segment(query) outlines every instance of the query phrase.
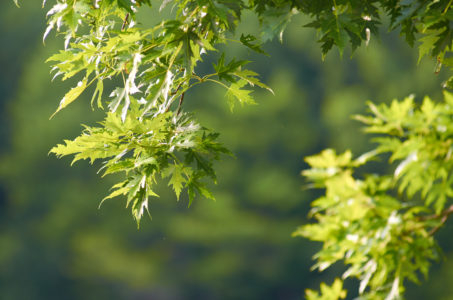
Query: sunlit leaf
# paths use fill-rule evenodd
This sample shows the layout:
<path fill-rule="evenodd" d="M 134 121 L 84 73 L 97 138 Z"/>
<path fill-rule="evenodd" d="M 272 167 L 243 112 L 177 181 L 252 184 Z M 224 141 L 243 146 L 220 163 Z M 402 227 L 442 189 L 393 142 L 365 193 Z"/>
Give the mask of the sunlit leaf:
<path fill-rule="evenodd" d="M 77 99 L 86 88 L 87 86 L 87 79 L 85 78 L 77 84 L 77 86 L 73 88 L 67 93 L 66 94 L 60 102 L 60 103 L 56 111 L 52 114 L 51 118 L 57 113 L 64 108 Z"/>

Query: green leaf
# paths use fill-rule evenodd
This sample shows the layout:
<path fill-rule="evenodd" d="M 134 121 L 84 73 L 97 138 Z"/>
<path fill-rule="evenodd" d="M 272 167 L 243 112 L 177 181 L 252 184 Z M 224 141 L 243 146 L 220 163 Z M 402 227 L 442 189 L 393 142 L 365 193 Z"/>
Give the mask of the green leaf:
<path fill-rule="evenodd" d="M 224 80 L 230 82 L 236 82 L 235 78 L 233 77 L 234 73 L 234 72 L 239 71 L 241 67 L 250 62 L 249 61 L 232 59 L 226 66 L 225 63 L 225 53 L 221 53 L 223 54 L 219 58 L 217 66 L 216 64 L 213 65 L 215 69 L 220 80 Z"/>
<path fill-rule="evenodd" d="M 258 76 L 258 74 L 250 70 L 244 69 L 246 70 L 237 70 L 231 73 L 234 75 L 244 80 L 251 86 L 257 85 L 258 87 L 266 89 L 274 95 L 275 95 L 274 91 L 268 86 L 260 81 L 256 76 Z"/>
<path fill-rule="evenodd" d="M 183 187 L 186 180 L 183 176 L 184 166 L 180 164 L 174 164 L 169 167 L 165 172 L 165 174 L 171 174 L 171 177 L 168 184 L 170 187 L 170 184 L 173 188 L 177 197 L 178 202 L 179 201 L 179 197 Z"/>
<path fill-rule="evenodd" d="M 321 294 L 315 291 L 308 289 L 304 292 L 306 292 L 306 299 L 309 300 L 334 300 L 345 299 L 347 294 L 347 290 L 343 290 L 343 281 L 337 277 L 332 285 L 333 286 L 329 286 L 324 283 L 321 283 Z"/>
<path fill-rule="evenodd" d="M 431 55 L 432 52 L 434 48 L 436 42 L 438 38 L 433 34 L 429 34 L 431 35 L 427 35 L 419 39 L 419 41 L 421 44 L 419 46 L 419 52 L 418 63 L 420 63 L 421 59 L 426 55 Z"/>
<path fill-rule="evenodd" d="M 306 157 L 305 160 L 312 168 L 327 168 L 342 167 L 346 167 L 350 165 L 352 160 L 352 154 L 349 150 L 339 155 L 336 154 L 335 150 L 331 149 L 325 149 L 320 154 L 312 156 Z"/>
<path fill-rule="evenodd" d="M 97 95 L 97 107 L 103 109 L 102 101 L 103 89 L 104 89 L 103 80 L 100 80 L 100 78 L 97 82 L 96 88 L 91 100 L 91 105 L 93 108 L 93 104 L 96 97 Z"/>
<path fill-rule="evenodd" d="M 128 192 L 130 188 L 128 187 L 122 187 L 115 190 L 107 196 L 104 198 L 102 200 L 99 206 L 100 207 L 103 203 L 105 200 L 110 199 L 116 197 L 120 195 L 126 195 Z"/>
<path fill-rule="evenodd" d="M 242 44 L 243 44 L 254 51 L 262 54 L 268 55 L 262 48 L 262 44 L 258 42 L 257 38 L 254 36 L 249 34 L 247 35 L 241 34 L 240 40 Z"/>
<path fill-rule="evenodd" d="M 290 3 L 287 3 L 278 8 L 270 9 L 266 10 L 261 16 L 262 28 L 262 38 L 263 42 L 270 41 L 277 35 L 281 43 L 283 40 L 283 33 L 293 16 L 297 14 L 299 10 L 293 9 Z"/>
<path fill-rule="evenodd" d="M 246 104 L 257 104 L 249 94 L 253 91 L 245 89 L 241 89 L 247 84 L 247 81 L 243 80 L 241 80 L 236 83 L 232 83 L 228 88 L 226 95 L 231 112 L 232 111 L 233 111 L 235 104 L 237 100 L 241 105 Z"/>

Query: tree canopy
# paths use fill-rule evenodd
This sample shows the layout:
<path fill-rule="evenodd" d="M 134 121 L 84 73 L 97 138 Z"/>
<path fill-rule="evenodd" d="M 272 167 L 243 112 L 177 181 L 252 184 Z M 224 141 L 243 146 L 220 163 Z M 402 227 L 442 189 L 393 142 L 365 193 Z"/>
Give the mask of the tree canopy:
<path fill-rule="evenodd" d="M 167 179 L 178 199 L 183 190 L 187 192 L 190 204 L 197 194 L 214 200 L 207 181 L 216 182 L 214 161 L 232 153 L 218 141 L 218 134 L 198 123 L 196 114 L 186 111 L 184 101 L 186 94 L 199 84 L 214 83 L 225 89 L 225 97 L 232 111 L 236 104 L 255 104 L 252 94 L 254 87 L 264 88 L 272 93 L 272 89 L 260 81 L 257 73 L 246 68 L 247 60 L 228 58 L 226 47 L 235 42 L 264 55 L 263 44 L 275 37 L 282 39 L 286 27 L 293 15 L 302 14 L 312 19 L 306 26 L 317 30 L 323 58 L 335 46 L 342 55 L 348 45 L 353 53 L 362 44 L 366 45 L 381 27 L 399 31 L 409 45 L 418 47 L 420 59 L 427 55 L 436 61 L 435 74 L 444 66 L 451 67 L 452 17 L 451 1 L 252 1 L 205 0 L 166 1 L 156 4 L 148 0 L 65 0 L 50 4 L 44 40 L 53 29 L 64 37 L 64 49 L 49 58 L 55 75 L 63 80 L 75 77 L 79 82 L 64 95 L 55 113 L 70 105 L 83 93 L 92 93 L 91 104 L 105 111 L 105 118 L 96 126 L 86 126 L 79 137 L 56 146 L 50 151 L 58 156 L 74 155 L 73 163 L 81 159 L 103 162 L 100 170 L 104 174 L 120 173 L 124 176 L 104 200 L 124 194 L 138 224 L 147 209 L 150 197 L 158 197 L 154 187 L 157 181 Z M 332 149 L 306 159 L 311 168 L 302 173 L 313 183 L 313 187 L 325 189 L 325 195 L 314 201 L 312 213 L 317 222 L 302 227 L 293 234 L 323 242 L 323 248 L 316 256 L 316 268 L 323 270 L 340 259 L 350 266 L 342 278 L 355 277 L 360 280 L 359 294 L 366 299 L 396 299 L 403 294 L 405 279 L 418 281 L 418 273 L 427 274 L 430 262 L 439 256 L 434 235 L 453 211 L 448 201 L 451 196 L 451 116 L 452 96 L 445 91 L 445 103 L 436 103 L 427 97 L 418 110 L 412 96 L 388 106 L 368 104 L 372 115 L 355 117 L 367 125 L 366 131 L 378 135 L 376 149 L 354 159 L 349 151 L 337 156 Z M 390 153 L 390 163 L 397 163 L 392 174 L 354 175 L 353 171 L 384 153 Z M 331 287 L 321 286 L 321 295 L 308 291 L 308 299 L 335 299 L 347 296 L 338 278 Z M 246 12 L 256 14 L 260 22 L 260 34 L 235 32 Z M 163 18 L 158 24 L 145 26 L 140 18 L 140 11 L 156 5 Z M 215 59 L 210 72 L 199 71 L 198 66 Z M 442 86 L 449 89 L 453 81 L 451 76 Z M 114 87 L 104 91 L 106 81 Z"/>

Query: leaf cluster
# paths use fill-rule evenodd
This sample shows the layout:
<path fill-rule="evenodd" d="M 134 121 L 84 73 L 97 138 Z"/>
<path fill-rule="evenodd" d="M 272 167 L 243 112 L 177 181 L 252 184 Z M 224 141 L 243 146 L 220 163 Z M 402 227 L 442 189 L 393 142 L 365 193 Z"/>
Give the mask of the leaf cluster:
<path fill-rule="evenodd" d="M 226 42 L 227 35 L 231 35 L 240 19 L 242 10 L 247 7 L 240 1 L 164 1 L 160 7 L 160 11 L 167 5 L 173 5 L 173 15 L 152 27 L 143 28 L 136 22 L 136 12 L 143 7 L 151 6 L 150 1 L 108 0 L 63 0 L 53 5 L 48 13 L 48 24 L 44 38 L 54 29 L 65 36 L 65 49 L 47 59 L 53 64 L 54 78 L 60 77 L 64 80 L 78 77 L 80 81 L 64 95 L 54 115 L 80 97 L 90 86 L 94 86 L 91 103 L 106 111 L 105 120 L 96 127 L 86 127 L 78 138 L 55 147 L 50 151 L 58 156 L 74 155 L 74 162 L 80 159 L 103 160 L 104 175 L 121 172 L 126 178 L 114 186 L 114 191 L 105 199 L 124 194 L 138 223 L 148 205 L 148 196 L 156 196 L 153 187 L 157 177 L 164 178 L 168 177 L 178 199 L 183 187 L 187 190 L 190 204 L 197 193 L 209 198 L 214 198 L 202 181 L 205 177 L 215 181 L 213 163 L 220 155 L 230 153 L 216 141 L 218 135 L 197 124 L 194 115 L 183 111 L 185 95 L 193 86 L 208 82 L 216 83 L 225 89 L 229 105 L 232 110 L 236 102 L 243 104 L 255 104 L 250 94 L 254 85 L 272 91 L 258 79 L 258 74 L 244 68 L 248 61 L 234 59 L 227 62 L 223 52 L 214 66 L 214 73 L 200 74 L 195 67 L 203 61 L 202 55 L 209 52 L 217 52 L 215 45 Z M 256 37 L 248 35 L 240 38 L 239 42 L 256 51 L 263 52 Z"/>
<path fill-rule="evenodd" d="M 359 293 L 364 299 L 398 299 L 403 294 L 405 280 L 419 282 L 419 274 L 427 276 L 430 263 L 439 257 L 439 249 L 434 235 L 452 212 L 452 187 L 453 181 L 451 160 L 453 131 L 451 120 L 453 113 L 453 95 L 445 91 L 445 102 L 436 104 L 427 96 L 420 107 L 416 107 L 412 96 L 400 101 L 394 101 L 389 105 L 376 106 L 369 102 L 370 116 L 355 116 L 366 125 L 366 132 L 380 135 L 373 140 L 378 144 L 375 149 L 355 159 L 349 151 L 339 155 L 330 149 L 305 159 L 311 168 L 303 171 L 303 175 L 312 183 L 312 187 L 325 189 L 325 195 L 312 202 L 311 215 L 317 222 L 302 226 L 293 234 L 324 243 L 323 247 L 315 256 L 317 262 L 313 267 L 322 271 L 341 259 L 348 267 L 341 279 L 352 277 L 360 280 Z M 394 174 L 370 174 L 362 176 L 356 175 L 357 169 L 371 160 L 375 160 L 386 153 L 390 154 L 389 162 L 394 166 Z"/>
<path fill-rule="evenodd" d="M 420 57 L 427 54 L 437 58 L 440 64 L 449 64 L 449 59 L 444 57 L 451 45 L 449 24 L 450 4 L 443 1 L 391 1 L 385 0 L 355 1 L 326 1 L 268 0 L 264 1 L 188 0 L 162 1 L 159 10 L 172 5 L 172 15 L 152 27 L 142 28 L 136 19 L 139 10 L 152 5 L 149 0 L 57 0 L 48 11 L 48 25 L 44 34 L 44 39 L 53 29 L 63 35 L 65 40 L 64 49 L 47 60 L 53 63 L 54 78 L 61 76 L 62 81 L 76 76 L 81 79 L 61 100 L 56 113 L 80 97 L 91 85 L 96 86 L 91 101 L 103 110 L 106 103 L 108 113 L 119 113 L 124 124 L 133 101 L 138 104 L 139 113 L 135 116 L 139 121 L 172 111 L 178 116 L 181 112 L 185 94 L 194 86 L 206 82 L 213 82 L 225 88 L 229 106 L 232 110 L 236 104 L 255 104 L 251 93 L 254 86 L 272 90 L 258 80 L 258 74 L 244 68 L 248 61 L 235 59 L 227 62 L 224 53 L 220 54 L 218 62 L 213 65 L 215 71 L 210 74 L 198 74 L 196 67 L 201 62 L 203 53 L 217 52 L 218 45 L 235 39 L 234 32 L 244 12 L 248 10 L 256 14 L 261 22 L 262 36 L 243 34 L 237 41 L 253 51 L 263 53 L 262 43 L 278 35 L 281 39 L 285 28 L 295 14 L 302 13 L 314 19 L 307 26 L 319 30 L 323 56 L 335 45 L 342 52 L 348 43 L 354 50 L 364 42 L 368 43 L 371 33 L 377 33 L 382 18 L 389 17 L 391 21 L 391 28 L 399 28 L 410 44 L 417 40 L 421 42 Z M 104 90 L 106 80 L 114 83 L 123 82 L 108 91 Z"/>
<path fill-rule="evenodd" d="M 127 206 L 131 206 L 134 218 L 139 222 L 144 213 L 148 208 L 148 196 L 159 197 L 154 191 L 154 186 L 158 179 L 168 178 L 168 183 L 173 189 L 178 199 L 183 189 L 187 190 L 190 205 L 197 193 L 205 197 L 214 199 L 213 195 L 209 192 L 203 179 L 208 178 L 216 183 L 216 176 L 212 166 L 212 161 L 218 159 L 220 154 L 231 154 L 228 150 L 216 141 L 218 134 L 211 132 L 197 124 L 186 114 L 175 115 L 171 112 L 159 114 L 154 117 L 147 117 L 139 121 L 140 110 L 133 106 L 123 123 L 120 114 L 110 111 L 103 122 L 97 127 L 86 126 L 81 136 L 54 147 L 51 152 L 59 156 L 74 155 L 73 163 L 79 160 L 86 159 L 92 163 L 96 160 L 102 161 L 102 166 L 99 171 L 103 171 L 103 176 L 120 172 L 125 174 L 125 180 L 116 184 L 112 187 L 113 191 L 104 200 L 124 194 L 127 198 Z"/>
<path fill-rule="evenodd" d="M 439 72 L 442 65 L 452 68 L 453 64 L 449 54 L 452 49 L 452 32 L 451 23 L 453 15 L 451 7 L 451 1 L 445 0 L 426 1 L 416 0 L 369 0 L 365 1 L 351 0 L 334 0 L 332 1 L 295 1 L 290 4 L 304 14 L 310 16 L 313 20 L 305 26 L 316 29 L 319 33 L 319 42 L 322 48 L 323 58 L 335 45 L 342 55 L 346 46 L 350 45 L 353 51 L 364 43 L 368 45 L 372 34 L 377 35 L 379 29 L 384 23 L 389 22 L 389 30 L 398 30 L 410 46 L 417 46 L 419 51 L 419 60 L 427 55 L 437 61 L 436 72 Z M 444 86 L 452 88 L 453 79 L 451 78 L 445 82 Z"/>

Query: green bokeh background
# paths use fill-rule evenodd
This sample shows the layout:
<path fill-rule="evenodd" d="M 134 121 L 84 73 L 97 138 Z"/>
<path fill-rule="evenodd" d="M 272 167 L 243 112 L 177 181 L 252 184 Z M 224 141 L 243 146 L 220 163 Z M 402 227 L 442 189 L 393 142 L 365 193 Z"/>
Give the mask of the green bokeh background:
<path fill-rule="evenodd" d="M 319 245 L 290 235 L 296 227 L 307 222 L 309 203 L 319 195 L 319 191 L 304 190 L 300 171 L 306 166 L 302 159 L 327 147 L 343 151 L 349 148 L 358 154 L 371 148 L 357 123 L 349 115 L 366 112 L 366 100 L 385 102 L 415 93 L 419 100 L 427 94 L 440 101 L 442 74 L 434 75 L 434 62 L 427 60 L 418 65 L 416 51 L 408 47 L 397 35 L 382 32 L 380 41 L 372 38 L 369 47 L 359 49 L 351 60 L 347 52 L 342 60 L 334 51 L 322 63 L 315 33 L 302 27 L 306 20 L 297 16 L 285 33 L 283 43 L 276 42 L 265 45 L 271 57 L 260 56 L 238 47 L 228 48 L 228 56 L 252 60 L 251 68 L 261 74 L 263 80 L 275 90 L 275 96 L 265 91 L 255 91 L 258 106 L 239 107 L 230 113 L 221 88 L 208 85 L 200 86 L 185 97 L 186 109 L 195 111 L 201 123 L 221 133 L 221 140 L 235 153 L 236 158 L 226 158 L 217 164 L 219 184 L 213 187 L 217 202 L 198 198 L 189 209 L 184 196 L 178 203 L 165 183 L 159 187 L 161 198 L 151 200 L 150 209 L 153 219 L 145 219 L 138 231 L 123 198 L 109 200 L 98 210 L 99 201 L 107 194 L 116 177 L 101 178 L 87 162 L 80 162 L 70 167 L 70 158 L 59 160 L 47 154 L 50 148 L 64 139 L 77 137 L 82 124 L 95 124 L 102 116 L 101 112 L 91 110 L 87 94 L 49 121 L 61 98 L 73 82 L 51 82 L 50 66 L 45 59 L 62 46 L 61 40 L 51 33 L 44 46 L 41 38 L 45 28 L 45 9 L 41 9 L 41 1 L 23 1 L 21 9 L 15 7 L 12 0 L 3 0 L 0 6 L 0 299 L 301 299 L 306 288 L 317 288 L 322 281 L 330 282 L 344 270 L 339 264 L 324 273 L 310 272 L 312 257 Z M 409 285 L 407 299 L 453 299 L 453 265 L 452 225 L 450 221 L 439 234 L 446 258 L 433 266 L 429 279 L 421 286 Z M 246 16 L 240 30 L 257 31 L 254 16 Z M 139 17 L 145 22 L 152 22 L 156 12 L 145 12 Z M 208 56 L 202 68 L 209 68 Z M 356 288 L 354 281 L 347 287 Z M 351 290 L 349 299 L 356 294 Z"/>

